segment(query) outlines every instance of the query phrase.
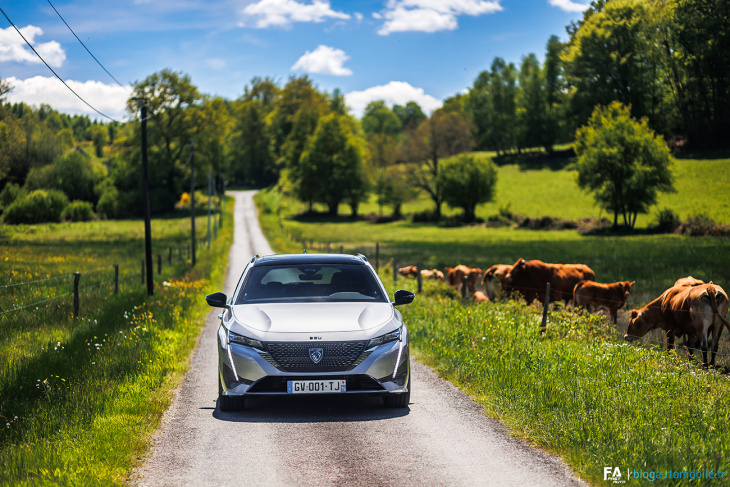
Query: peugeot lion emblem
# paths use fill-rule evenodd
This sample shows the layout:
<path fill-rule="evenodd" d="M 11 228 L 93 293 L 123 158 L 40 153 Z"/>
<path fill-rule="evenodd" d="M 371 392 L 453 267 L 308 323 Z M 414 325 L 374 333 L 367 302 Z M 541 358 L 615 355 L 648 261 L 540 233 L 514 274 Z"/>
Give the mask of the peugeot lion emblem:
<path fill-rule="evenodd" d="M 309 355 L 312 361 L 316 364 L 317 364 L 322 360 L 323 356 L 323 348 L 309 348 Z"/>

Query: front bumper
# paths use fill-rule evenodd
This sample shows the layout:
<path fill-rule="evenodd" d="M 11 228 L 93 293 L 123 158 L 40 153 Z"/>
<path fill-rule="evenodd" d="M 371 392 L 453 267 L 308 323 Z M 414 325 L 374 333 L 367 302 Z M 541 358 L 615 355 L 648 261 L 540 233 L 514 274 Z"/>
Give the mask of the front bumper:
<path fill-rule="evenodd" d="M 287 395 L 287 380 L 347 380 L 346 394 L 395 394 L 408 392 L 408 380 L 410 375 L 408 336 L 407 328 L 403 327 L 401 339 L 386 343 L 364 351 L 362 361 L 355 360 L 354 365 L 337 370 L 330 368 L 325 372 L 314 371 L 310 368 L 307 372 L 294 372 L 277 367 L 274 360 L 267 353 L 248 346 L 235 343 L 227 344 L 225 329 L 222 325 L 218 335 L 219 374 L 222 394 L 232 396 Z"/>

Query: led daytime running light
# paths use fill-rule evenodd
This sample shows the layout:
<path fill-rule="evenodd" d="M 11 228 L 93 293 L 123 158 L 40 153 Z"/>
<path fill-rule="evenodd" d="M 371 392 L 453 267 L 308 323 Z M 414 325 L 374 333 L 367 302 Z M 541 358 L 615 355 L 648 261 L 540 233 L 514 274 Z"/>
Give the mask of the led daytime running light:
<path fill-rule="evenodd" d="M 253 339 L 228 331 L 228 340 L 229 344 L 232 343 L 240 344 L 261 350 L 264 350 L 263 344 L 258 340 Z"/>
<path fill-rule="evenodd" d="M 401 339 L 401 328 L 398 329 L 392 332 L 377 337 L 370 340 L 367 348 L 378 346 L 389 342 Z"/>

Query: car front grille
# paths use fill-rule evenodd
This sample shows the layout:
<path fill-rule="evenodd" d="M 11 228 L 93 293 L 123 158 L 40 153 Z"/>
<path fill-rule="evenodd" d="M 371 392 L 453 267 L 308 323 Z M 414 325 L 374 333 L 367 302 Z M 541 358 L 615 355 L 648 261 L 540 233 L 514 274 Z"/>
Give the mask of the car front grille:
<path fill-rule="evenodd" d="M 287 393 L 287 381 L 292 380 L 346 380 L 346 390 L 349 392 L 374 392 L 385 391 L 384 387 L 371 377 L 362 373 L 357 375 L 330 375 L 324 376 L 320 375 L 310 376 L 267 376 L 252 385 L 247 392 L 250 393 L 274 394 L 281 393 Z"/>
<path fill-rule="evenodd" d="M 268 342 L 264 344 L 267 352 L 261 355 L 278 369 L 285 372 L 335 372 L 351 370 L 361 363 L 371 352 L 365 351 L 368 341 L 352 341 L 350 342 Z M 320 362 L 316 363 L 310 356 L 310 349 L 322 348 L 322 357 Z"/>

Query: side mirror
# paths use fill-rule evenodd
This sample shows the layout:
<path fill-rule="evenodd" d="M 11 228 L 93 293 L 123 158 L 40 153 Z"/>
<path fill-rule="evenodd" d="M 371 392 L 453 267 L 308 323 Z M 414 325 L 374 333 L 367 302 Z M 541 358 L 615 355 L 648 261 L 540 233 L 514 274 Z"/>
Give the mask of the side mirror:
<path fill-rule="evenodd" d="M 213 307 L 222 308 L 228 308 L 227 301 L 227 297 L 225 293 L 221 292 L 217 292 L 206 296 L 206 300 L 209 306 Z"/>
<path fill-rule="evenodd" d="M 395 299 L 393 305 L 397 306 L 411 303 L 415 299 L 415 294 L 409 291 L 405 290 L 397 290 L 394 295 Z"/>

